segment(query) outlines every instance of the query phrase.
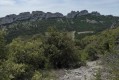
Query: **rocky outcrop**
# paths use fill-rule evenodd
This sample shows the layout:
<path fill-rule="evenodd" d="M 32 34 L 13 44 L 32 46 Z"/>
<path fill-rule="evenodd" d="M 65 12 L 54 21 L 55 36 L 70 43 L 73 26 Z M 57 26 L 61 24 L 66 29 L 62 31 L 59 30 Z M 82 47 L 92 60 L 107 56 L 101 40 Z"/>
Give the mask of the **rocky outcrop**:
<path fill-rule="evenodd" d="M 81 10 L 83 11 L 78 12 L 80 11 L 75 12 L 77 11 L 71 11 L 71 12 L 67 14 L 67 18 L 73 18 L 85 15 L 89 14 L 87 10 Z"/>
<path fill-rule="evenodd" d="M 100 16 L 102 14 L 98 13 L 100 12 L 94 11 L 90 14 L 96 16 Z"/>
<path fill-rule="evenodd" d="M 112 24 L 110 28 L 112 29 L 116 28 L 116 22 L 112 23 Z"/>
<path fill-rule="evenodd" d="M 95 20 L 92 20 L 86 19 L 86 22 L 88 23 L 95 24 L 99 22 Z"/>
<path fill-rule="evenodd" d="M 31 15 L 30 12 L 25 12 L 23 13 L 19 13 L 21 14 L 17 15 L 16 20 L 23 20 L 30 19 Z"/>
<path fill-rule="evenodd" d="M 15 18 L 16 20 L 16 15 L 14 14 L 10 14 L 12 15 L 7 15 L 6 17 L 0 18 L 0 24 L 8 24 L 14 22 Z"/>
<path fill-rule="evenodd" d="M 56 12 L 58 13 L 55 13 L 47 12 L 45 17 L 46 19 L 51 18 L 60 18 L 58 17 L 62 18 L 63 16 L 63 14 Z"/>
<path fill-rule="evenodd" d="M 64 15 L 60 13 L 56 12 L 57 13 L 53 13 L 49 12 L 45 13 L 41 11 L 33 11 L 30 15 L 30 12 L 25 12 L 21 13 L 18 15 L 13 14 L 9 15 L 5 16 L 7 17 L 0 18 L 0 25 L 2 25 L 12 23 L 16 21 L 27 20 L 35 20 L 40 19 L 40 20 L 44 19 L 53 18 L 60 18 L 64 17 Z"/>
<path fill-rule="evenodd" d="M 87 10 L 82 10 L 82 12 L 81 10 L 77 16 L 80 16 L 89 14 Z"/>
<path fill-rule="evenodd" d="M 17 21 L 26 20 L 38 20 L 39 18 L 39 20 L 51 18 L 60 18 L 64 17 L 64 15 L 60 13 L 57 12 L 55 13 L 48 12 L 46 13 L 42 11 L 33 11 L 32 13 L 28 12 L 24 12 L 19 14 L 19 15 L 12 14 L 10 15 L 5 16 L 7 17 L 0 18 L 0 25 L 9 24 Z M 100 16 L 100 13 L 96 12 L 88 13 L 88 11 L 86 10 L 81 10 L 83 11 L 78 12 L 80 11 L 72 11 L 66 15 L 66 18 L 73 18 L 78 17 L 89 14 L 97 16 Z M 96 23 L 96 21 L 91 21 L 91 23 Z M 89 20 L 88 22 L 90 22 Z"/>
<path fill-rule="evenodd" d="M 64 17 L 63 14 L 56 12 L 58 13 L 51 13 L 49 12 L 45 13 L 41 11 L 33 11 L 30 15 L 30 12 L 25 12 L 21 13 L 18 15 L 13 14 L 9 15 L 5 16 L 7 17 L 0 18 L 0 25 L 2 25 L 12 23 L 16 21 L 25 20 L 35 20 L 40 19 L 40 20 L 44 19 L 53 18 L 60 18 Z"/>
<path fill-rule="evenodd" d="M 79 11 L 75 12 L 77 11 L 70 11 L 72 12 L 68 13 L 66 17 L 69 18 L 75 18 L 79 13 Z"/>
<path fill-rule="evenodd" d="M 33 11 L 31 15 L 32 19 L 34 20 L 41 19 L 45 18 L 45 13 L 41 11 Z"/>

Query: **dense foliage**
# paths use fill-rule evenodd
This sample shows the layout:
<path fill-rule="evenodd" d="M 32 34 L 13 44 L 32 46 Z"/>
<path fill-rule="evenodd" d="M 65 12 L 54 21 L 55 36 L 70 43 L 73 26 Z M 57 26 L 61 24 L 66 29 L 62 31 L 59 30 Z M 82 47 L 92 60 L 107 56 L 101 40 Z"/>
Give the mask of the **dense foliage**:
<path fill-rule="evenodd" d="M 0 70 L 0 74 L 3 74 L 1 75 L 0 76 L 0 80 L 24 80 L 28 79 L 28 80 L 32 79 L 35 80 L 39 79 L 43 79 L 48 78 L 45 80 L 50 80 L 48 79 L 53 78 L 52 75 L 48 74 L 48 72 L 44 74 L 47 75 L 44 77 L 42 72 L 44 72 L 41 70 L 47 70 L 57 68 L 72 68 L 80 65 L 80 55 L 78 52 L 78 50 L 75 45 L 74 41 L 70 40 L 72 39 L 65 34 L 67 33 L 63 33 L 56 31 L 51 31 L 50 33 L 49 31 L 47 36 L 35 35 L 31 37 L 32 36 L 27 36 L 19 37 L 15 39 L 9 44 L 5 45 L 4 41 L 4 35 L 1 34 L 0 42 L 1 48 L 0 48 L 2 53 L 0 55 L 1 55 Z M 5 49 L 6 47 L 6 52 L 5 52 L 4 48 Z M 3 61 L 1 60 L 6 59 Z"/>
<path fill-rule="evenodd" d="M 20 30 L 17 28 L 13 28 L 16 29 L 12 32 L 14 32 L 14 36 L 12 35 L 13 37 L 17 37 L 18 38 L 13 38 L 12 42 L 8 43 L 6 37 L 10 36 L 12 33 L 7 32 L 3 31 L 0 31 L 0 76 L 0 80 L 46 80 L 52 79 L 54 78 L 52 71 L 51 73 L 47 72 L 47 71 L 51 69 L 68 68 L 73 68 L 78 67 L 84 64 L 88 60 L 95 60 L 101 56 L 104 56 L 109 54 L 114 55 L 112 54 L 116 55 L 118 54 L 114 54 L 118 45 L 119 28 L 118 27 L 114 29 L 108 29 L 102 32 L 95 35 L 90 36 L 86 36 L 86 37 L 82 39 L 72 40 L 72 38 L 68 36 L 67 32 L 62 31 L 53 29 L 51 27 L 47 32 L 47 34 L 32 34 L 26 35 L 25 33 L 21 32 L 19 33 L 19 31 L 18 32 L 20 35 L 15 36 L 17 33 L 15 31 Z M 117 64 L 107 63 L 107 65 L 105 65 L 110 67 L 116 71 L 111 71 L 114 77 L 114 78 L 118 80 L 118 68 L 116 68 L 112 65 L 118 65 L 118 56 L 113 60 L 117 63 Z M 109 59 L 111 63 L 112 60 L 110 60 L 111 58 Z"/>
<path fill-rule="evenodd" d="M 57 28 L 58 30 L 63 31 L 74 31 L 78 32 L 85 31 L 94 31 L 94 33 L 96 33 L 104 30 L 111 27 L 112 25 L 113 24 L 118 22 L 119 18 L 118 17 L 110 16 L 102 16 L 104 15 L 98 16 L 89 15 L 86 15 L 78 17 L 72 19 L 68 18 L 53 18 L 40 20 L 30 21 L 29 20 L 23 21 L 18 21 L 14 23 L 7 25 L 5 25 L 5 30 L 6 30 L 8 34 L 6 38 L 11 42 L 11 40 L 19 36 L 30 35 L 32 35 L 46 32 L 47 28 L 52 26 Z M 87 36 L 85 35 L 75 35 L 77 36 L 75 37 L 80 39 L 82 37 Z M 86 21 L 89 20 L 89 22 Z M 117 25 L 119 24 L 115 24 Z M 89 33 L 88 35 L 90 35 Z M 93 22 L 90 22 L 91 21 Z"/>
<path fill-rule="evenodd" d="M 49 60 L 53 66 L 54 67 L 62 68 L 64 67 L 66 68 L 75 66 L 75 65 L 79 63 L 77 62 L 81 59 L 80 58 L 77 48 L 76 49 L 74 42 L 70 39 L 72 38 L 68 37 L 66 33 L 60 33 L 56 31 L 51 31 L 53 32 L 49 32 L 49 36 L 48 37 L 44 42 L 44 47 L 43 45 L 44 49 L 44 54 Z"/>
<path fill-rule="evenodd" d="M 0 60 L 6 59 L 6 53 L 5 48 L 6 50 L 5 45 L 4 34 L 6 34 L 2 31 L 0 31 Z"/>

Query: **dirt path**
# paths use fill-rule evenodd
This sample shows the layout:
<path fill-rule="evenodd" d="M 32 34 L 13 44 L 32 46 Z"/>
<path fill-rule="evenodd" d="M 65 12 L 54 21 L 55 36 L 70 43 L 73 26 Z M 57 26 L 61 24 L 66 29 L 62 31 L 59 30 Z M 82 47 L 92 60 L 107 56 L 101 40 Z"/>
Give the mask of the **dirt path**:
<path fill-rule="evenodd" d="M 96 61 L 87 62 L 87 66 L 83 66 L 79 68 L 75 69 L 67 70 L 62 70 L 58 71 L 59 80 L 93 80 L 94 78 L 94 76 L 99 68 L 102 68 L 100 64 L 100 61 L 98 60 Z"/>

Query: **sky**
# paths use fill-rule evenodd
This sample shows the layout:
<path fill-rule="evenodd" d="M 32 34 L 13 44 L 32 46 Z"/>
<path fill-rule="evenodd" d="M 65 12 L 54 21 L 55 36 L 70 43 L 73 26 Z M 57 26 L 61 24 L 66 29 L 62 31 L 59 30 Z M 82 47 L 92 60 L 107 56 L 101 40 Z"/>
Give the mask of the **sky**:
<path fill-rule="evenodd" d="M 38 11 L 51 12 L 55 13 L 53 12 L 59 12 L 64 14 L 65 15 L 73 10 L 74 11 L 88 10 L 89 12 L 96 11 L 100 12 L 101 14 L 108 15 L 112 15 L 119 16 L 119 0 L 0 0 L 0 17 L 3 17 L 10 14 L 17 14 L 17 15 L 22 12 L 27 12 Z"/>

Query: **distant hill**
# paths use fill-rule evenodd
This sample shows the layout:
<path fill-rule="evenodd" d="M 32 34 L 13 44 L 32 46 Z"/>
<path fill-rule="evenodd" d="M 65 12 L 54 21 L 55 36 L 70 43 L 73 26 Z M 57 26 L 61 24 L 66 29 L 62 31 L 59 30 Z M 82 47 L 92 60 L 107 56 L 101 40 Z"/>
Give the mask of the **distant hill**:
<path fill-rule="evenodd" d="M 78 18 L 82 16 L 86 16 L 87 15 L 101 17 L 99 16 L 103 16 L 105 15 L 101 15 L 99 12 L 95 11 L 94 11 L 90 13 L 86 10 L 81 10 L 83 11 L 78 12 L 80 11 L 72 11 L 65 16 L 61 13 L 58 12 L 54 13 L 48 12 L 46 13 L 42 11 L 33 11 L 32 13 L 28 12 L 23 12 L 18 15 L 14 14 L 11 14 L 4 17 L 0 18 L 0 25 L 4 25 L 13 23 L 17 21 L 22 21 L 26 20 L 33 21 L 46 19 L 55 18 L 66 18 L 71 19 Z M 85 20 L 90 23 L 97 23 L 97 21 L 93 20 L 87 20 L 89 19 Z M 111 16 L 109 17 L 115 17 L 113 16 L 109 15 L 107 17 Z M 103 21 L 99 21 L 102 23 L 103 23 Z"/>
<path fill-rule="evenodd" d="M 81 10 L 83 11 L 72 11 L 65 16 L 61 13 L 58 12 L 56 13 L 47 12 L 47 13 L 40 11 L 33 11 L 32 13 L 28 12 L 24 12 L 19 14 L 19 15 L 12 14 L 5 17 L 0 18 L 0 27 L 8 32 L 8 37 L 12 39 L 13 38 L 24 35 L 32 35 L 46 32 L 48 27 L 55 27 L 60 31 L 76 31 L 76 33 L 84 31 L 93 31 L 95 33 L 102 31 L 109 28 L 114 28 L 115 25 L 118 25 L 119 19 L 119 17 L 110 15 L 101 15 L 99 12 L 95 11 L 94 11 L 90 13 L 86 10 Z"/>

